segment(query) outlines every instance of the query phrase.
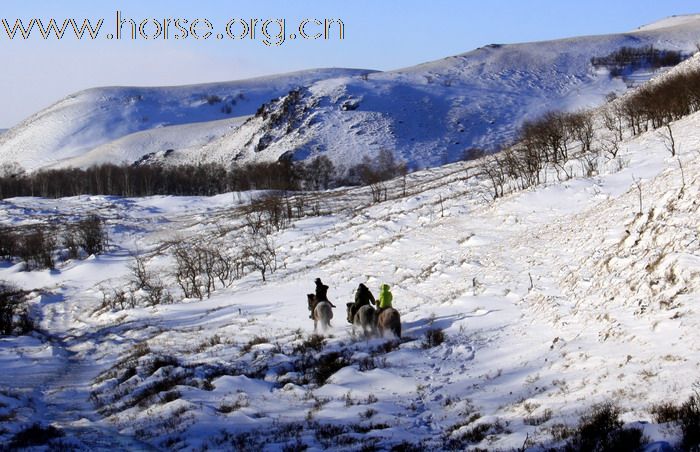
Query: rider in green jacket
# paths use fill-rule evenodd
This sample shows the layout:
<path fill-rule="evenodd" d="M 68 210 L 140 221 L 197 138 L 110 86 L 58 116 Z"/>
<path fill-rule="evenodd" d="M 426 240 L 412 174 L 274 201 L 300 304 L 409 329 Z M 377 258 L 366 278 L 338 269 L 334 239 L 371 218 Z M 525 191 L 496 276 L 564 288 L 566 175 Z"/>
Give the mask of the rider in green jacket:
<path fill-rule="evenodd" d="M 385 284 L 380 285 L 380 290 L 378 308 L 380 312 L 385 309 L 392 308 L 392 303 L 393 297 L 389 285 Z"/>

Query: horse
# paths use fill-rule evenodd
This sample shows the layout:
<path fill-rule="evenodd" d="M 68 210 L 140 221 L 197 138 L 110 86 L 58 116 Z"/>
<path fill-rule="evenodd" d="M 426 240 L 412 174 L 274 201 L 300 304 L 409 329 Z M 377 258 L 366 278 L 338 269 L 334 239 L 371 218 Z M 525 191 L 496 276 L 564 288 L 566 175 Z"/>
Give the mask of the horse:
<path fill-rule="evenodd" d="M 377 317 L 377 326 L 380 334 L 383 338 L 387 332 L 391 332 L 395 338 L 401 338 L 401 324 L 399 312 L 393 308 L 388 308 L 381 311 Z"/>
<path fill-rule="evenodd" d="M 347 303 L 347 321 L 353 325 L 353 336 L 355 333 L 356 329 L 361 329 L 364 338 L 368 338 L 377 334 L 377 323 L 376 310 L 368 305 L 363 305 L 352 317 L 352 307 L 355 303 Z"/>
<path fill-rule="evenodd" d="M 315 294 L 307 294 L 308 309 L 312 312 L 312 317 L 314 321 L 314 332 L 317 332 L 318 326 L 320 321 L 321 330 L 325 332 L 327 330 L 331 327 L 330 321 L 333 317 L 332 307 L 330 303 L 325 301 L 317 302 L 316 299 Z"/>

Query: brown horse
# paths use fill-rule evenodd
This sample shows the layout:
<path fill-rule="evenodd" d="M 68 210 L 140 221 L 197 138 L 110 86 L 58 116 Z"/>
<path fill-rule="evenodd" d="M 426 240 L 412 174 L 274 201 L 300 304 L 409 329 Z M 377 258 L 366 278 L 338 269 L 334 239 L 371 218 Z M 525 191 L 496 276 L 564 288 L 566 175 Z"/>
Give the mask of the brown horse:
<path fill-rule="evenodd" d="M 380 311 L 377 320 L 377 325 L 380 335 L 384 337 L 389 332 L 396 338 L 401 338 L 401 324 L 399 312 L 393 308 L 388 308 Z"/>
<path fill-rule="evenodd" d="M 327 331 L 331 326 L 330 321 L 333 317 L 332 307 L 330 303 L 325 301 L 317 302 L 316 299 L 315 294 L 307 294 L 308 309 L 312 312 L 312 317 L 314 321 L 314 332 L 317 332 L 319 323 L 323 332 Z"/>

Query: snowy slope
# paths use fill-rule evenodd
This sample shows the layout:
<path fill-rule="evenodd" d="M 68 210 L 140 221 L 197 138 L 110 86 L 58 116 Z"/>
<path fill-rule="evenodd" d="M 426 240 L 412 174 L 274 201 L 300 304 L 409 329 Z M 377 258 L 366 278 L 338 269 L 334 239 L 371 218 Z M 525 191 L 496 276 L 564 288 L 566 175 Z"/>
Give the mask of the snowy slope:
<path fill-rule="evenodd" d="M 468 447 L 502 450 L 555 447 L 563 425 L 574 426 L 581 414 L 596 402 L 615 401 L 627 426 L 639 426 L 650 439 L 676 442 L 678 433 L 672 426 L 653 423 L 652 403 L 684 401 L 692 392 L 700 360 L 700 312 L 695 307 L 700 291 L 700 243 L 697 224 L 700 189 L 700 113 L 672 124 L 681 155 L 672 159 L 657 131 L 626 140 L 615 160 L 600 159 L 598 176 L 555 182 L 492 201 L 488 182 L 479 176 L 475 163 L 461 163 L 409 174 L 404 197 L 401 179 L 388 183 L 389 201 L 373 205 L 367 187 L 310 194 L 326 215 L 295 220 L 293 227 L 274 234 L 280 265 L 264 284 L 257 273 L 248 275 L 203 301 L 182 300 L 173 277 L 167 242 L 211 243 L 230 251 L 243 245 L 241 210 L 250 196 L 236 193 L 207 198 L 171 198 L 124 199 L 94 196 L 52 200 L 25 198 L 5 201 L 0 222 L 11 224 L 97 212 L 108 219 L 113 247 L 107 255 L 63 263 L 57 271 L 22 272 L 18 265 L 4 265 L 0 278 L 35 291 L 33 306 L 45 336 L 0 339 L 0 361 L 9 372 L 0 373 L 0 415 L 6 416 L 4 440 L 33 421 L 52 423 L 66 432 L 68 444 L 86 448 L 144 448 L 143 441 L 157 448 L 279 450 L 283 447 L 346 450 L 372 446 L 384 450 L 407 443 L 422 450 L 462 450 Z M 403 323 L 402 343 L 353 338 L 341 308 L 362 281 L 374 291 L 384 282 L 391 285 Z M 159 274 L 176 296 L 175 304 L 119 310 L 101 309 L 103 292 L 127 285 L 131 250 L 147 253 L 149 269 Z M 319 350 L 306 351 L 313 328 L 304 301 L 317 276 L 331 285 L 330 296 L 340 306 Z M 303 380 L 304 362 L 336 352 L 348 361 L 321 385 Z M 447 337 L 442 344 L 427 348 L 424 337 L 429 329 L 441 329 Z M 160 390 L 154 397 L 129 405 L 130 398 L 152 387 Z M 641 183 L 641 211 L 635 179 Z M 100 413 L 89 400 L 103 402 Z M 684 66 L 700 64 L 697 57 Z"/>
<path fill-rule="evenodd" d="M 652 23 L 638 28 L 639 31 L 649 31 L 680 26 L 683 26 L 695 23 L 697 21 L 698 15 L 694 14 L 690 14 L 686 15 L 675 15 Z"/>
<path fill-rule="evenodd" d="M 552 109 L 572 110 L 599 105 L 609 92 L 622 92 L 628 87 L 621 79 L 611 79 L 605 70 L 593 70 L 590 57 L 607 55 L 623 46 L 638 47 L 652 45 L 660 49 L 695 51 L 700 38 L 700 16 L 686 16 L 667 19 L 629 33 L 583 37 L 545 42 L 509 45 L 491 45 L 464 54 L 404 69 L 377 73 L 366 71 L 316 71 L 225 84 L 172 88 L 105 88 L 79 93 L 30 118 L 0 138 L 0 162 L 17 161 L 31 170 L 48 165 L 81 166 L 107 161 L 132 161 L 153 152 L 157 161 L 167 149 L 175 150 L 165 162 L 272 160 L 289 151 L 299 158 L 324 153 L 346 166 L 359 162 L 363 156 L 388 148 L 415 168 L 434 166 L 460 158 L 465 149 L 476 146 L 492 149 L 511 140 L 520 123 Z M 262 117 L 250 118 L 243 126 L 221 129 L 205 121 L 252 115 L 262 103 L 269 103 L 271 114 L 283 108 L 284 102 L 269 101 L 299 87 L 303 88 L 293 116 L 277 123 Z M 643 71 L 631 77 L 630 83 L 638 84 L 655 74 Z M 183 130 L 160 126 L 199 123 Z M 209 105 L 205 98 L 216 94 L 222 101 Z M 225 104 L 232 106 L 230 115 L 221 112 Z M 128 136 L 148 129 L 150 133 Z"/>
<path fill-rule="evenodd" d="M 222 137 L 229 131 L 238 128 L 248 117 L 237 117 L 230 119 L 225 119 L 200 123 L 164 126 L 133 133 L 101 145 L 77 157 L 65 161 L 61 161 L 49 166 L 54 167 L 68 166 L 77 167 L 88 167 L 92 165 L 107 163 L 117 163 L 130 164 L 147 156 L 153 159 L 162 158 L 166 155 L 170 156 L 175 149 L 180 153 L 192 148 L 190 162 L 198 162 L 200 153 L 198 151 L 208 144 Z M 148 155 L 155 152 L 153 156 Z"/>

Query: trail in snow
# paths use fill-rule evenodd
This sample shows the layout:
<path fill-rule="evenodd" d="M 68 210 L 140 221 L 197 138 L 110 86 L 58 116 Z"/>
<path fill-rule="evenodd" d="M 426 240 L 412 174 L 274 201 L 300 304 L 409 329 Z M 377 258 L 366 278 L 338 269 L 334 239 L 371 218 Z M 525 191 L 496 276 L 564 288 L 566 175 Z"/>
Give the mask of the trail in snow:
<path fill-rule="evenodd" d="M 24 427 L 38 421 L 42 426 L 53 425 L 66 435 L 60 441 L 70 449 L 92 451 L 135 450 L 156 450 L 151 446 L 133 437 L 121 434 L 98 414 L 90 400 L 90 387 L 100 367 L 98 360 L 99 353 L 95 340 L 103 340 L 104 331 L 92 331 L 72 315 L 75 311 L 64 309 L 72 304 L 61 297 L 47 297 L 49 302 L 41 301 L 41 330 L 36 333 L 40 341 L 28 350 L 41 349 L 46 352 L 17 371 L 0 373 L 0 390 L 4 389 L 14 394 L 20 393 L 27 398 L 33 412 L 25 418 Z"/>

